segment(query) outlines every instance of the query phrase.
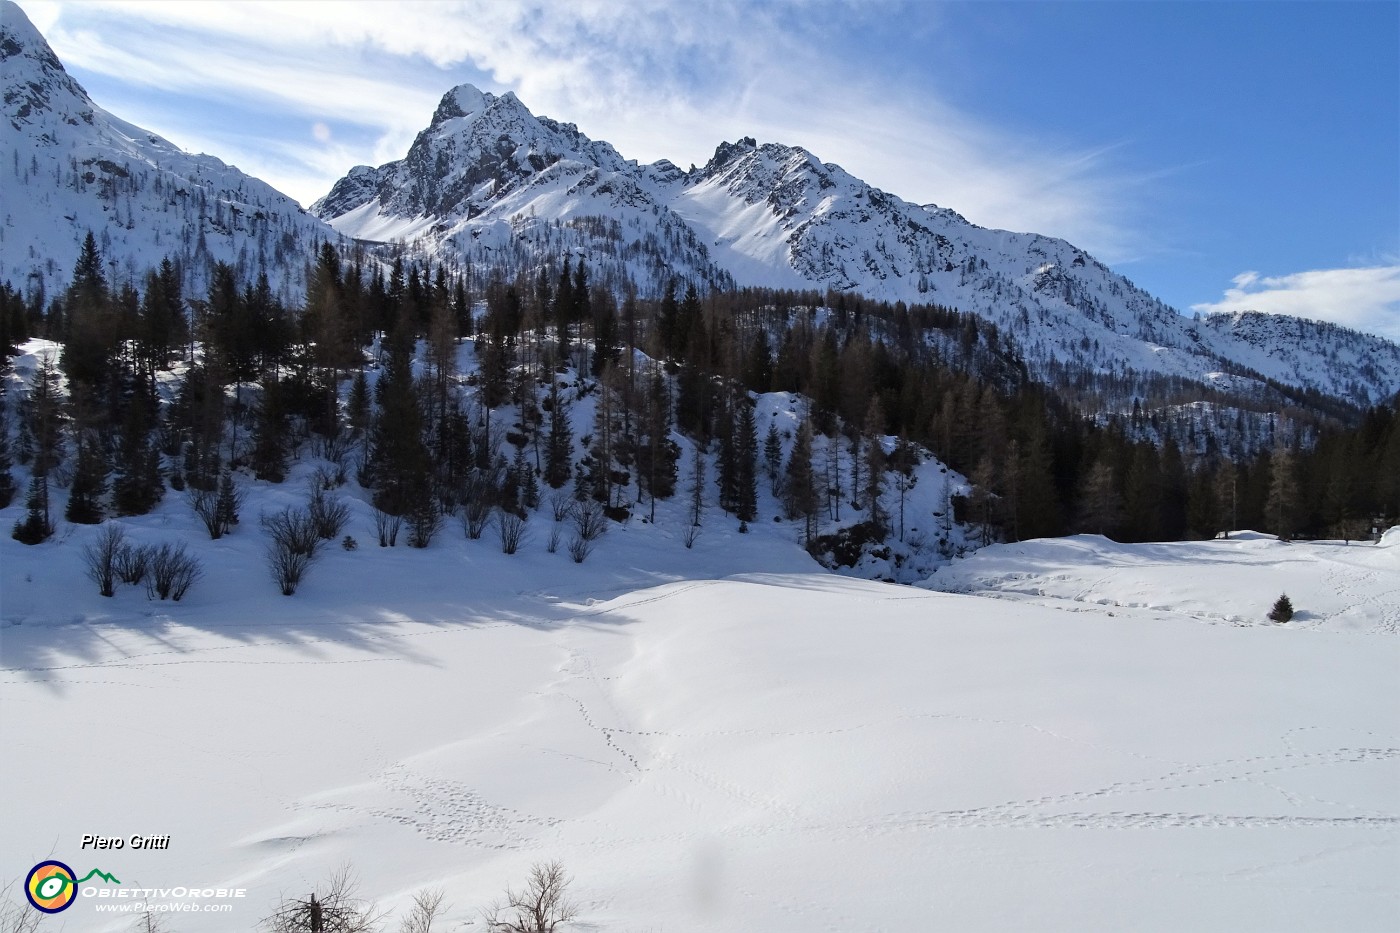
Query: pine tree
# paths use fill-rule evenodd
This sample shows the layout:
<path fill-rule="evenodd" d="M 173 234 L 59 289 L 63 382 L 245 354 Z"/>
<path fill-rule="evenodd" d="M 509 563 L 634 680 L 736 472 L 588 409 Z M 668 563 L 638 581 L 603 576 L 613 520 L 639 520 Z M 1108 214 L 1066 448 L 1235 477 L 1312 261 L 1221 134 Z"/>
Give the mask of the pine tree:
<path fill-rule="evenodd" d="M 231 473 L 225 471 L 221 477 L 215 507 L 216 520 L 223 534 L 228 534 L 233 526 L 239 523 L 239 511 L 243 496 L 234 484 Z"/>
<path fill-rule="evenodd" d="M 1273 452 L 1268 495 L 1265 506 L 1265 514 L 1271 531 L 1282 540 L 1290 540 L 1299 530 L 1301 505 L 1295 457 L 1292 451 L 1285 447 L 1281 447 Z"/>
<path fill-rule="evenodd" d="M 546 453 L 544 473 L 545 482 L 552 488 L 559 489 L 568 482 L 572 473 L 573 434 L 568 402 L 561 391 L 557 378 L 552 377 L 548 397 L 548 431 L 546 439 Z"/>
<path fill-rule="evenodd" d="M 148 385 L 143 376 L 138 379 L 117 439 L 116 466 L 112 498 L 113 507 L 118 515 L 139 515 L 148 513 L 164 494 L 164 483 L 160 470 L 160 456 L 151 426 L 153 401 Z"/>
<path fill-rule="evenodd" d="M 79 434 L 78 455 L 66 510 L 65 517 L 68 521 L 81 524 L 100 524 L 105 517 L 102 500 L 106 492 L 107 467 L 95 431 L 84 431 Z"/>
<path fill-rule="evenodd" d="M 1084 531 L 1107 536 L 1115 532 L 1122 520 L 1122 498 L 1118 492 L 1112 466 L 1106 459 L 1100 459 L 1085 477 L 1080 493 L 1080 526 Z"/>
<path fill-rule="evenodd" d="M 5 387 L 7 383 L 4 377 L 4 370 L 8 366 L 0 366 L 0 509 L 8 507 L 14 499 L 16 489 L 13 476 L 10 471 L 12 464 L 9 446 L 9 434 L 5 403 Z M 4 348 L 0 348 L 2 354 Z"/>
<path fill-rule="evenodd" d="M 380 511 L 392 516 L 411 517 L 424 514 L 425 502 L 432 499 L 431 464 L 427 448 L 423 440 L 420 400 L 412 377 L 408 344 L 395 340 L 378 388 L 382 389 L 380 411 L 371 433 L 370 453 L 366 466 L 367 477 L 375 488 L 374 505 Z"/>
<path fill-rule="evenodd" d="M 639 485 L 650 497 L 650 521 L 655 521 L 656 498 L 668 498 L 675 493 L 679 449 L 670 438 L 670 401 L 668 385 L 660 370 L 656 368 L 651 375 L 643 413 L 643 439 L 637 448 L 637 465 Z"/>
<path fill-rule="evenodd" d="M 782 445 L 781 438 L 776 422 L 770 422 L 764 444 L 764 457 L 766 472 L 769 479 L 771 493 L 776 496 L 779 492 L 779 473 L 782 463 Z"/>
<path fill-rule="evenodd" d="M 784 504 L 787 517 L 791 519 L 801 518 L 804 523 L 804 541 L 810 544 L 815 538 L 817 527 L 817 516 L 820 501 L 812 465 L 813 433 L 810 420 L 804 419 L 790 453 L 784 480 Z"/>
<path fill-rule="evenodd" d="M 758 442 L 753 406 L 745 396 L 739 400 L 735 431 L 735 496 L 734 511 L 737 518 L 742 522 L 754 521 L 757 516 L 757 464 Z"/>
<path fill-rule="evenodd" d="M 35 545 L 47 540 L 54 533 L 54 525 L 50 515 L 47 476 L 37 472 L 32 475 L 26 499 L 27 512 L 25 518 L 17 521 L 12 530 L 12 537 L 24 544 Z"/>

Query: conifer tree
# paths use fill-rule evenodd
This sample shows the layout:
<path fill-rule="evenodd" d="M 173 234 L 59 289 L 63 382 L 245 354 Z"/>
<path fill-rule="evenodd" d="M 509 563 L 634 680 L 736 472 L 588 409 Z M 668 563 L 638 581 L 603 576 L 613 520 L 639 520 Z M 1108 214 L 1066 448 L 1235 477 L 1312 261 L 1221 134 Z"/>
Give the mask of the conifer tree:
<path fill-rule="evenodd" d="M 559 489 L 569 481 L 572 471 L 573 434 L 569 411 L 569 403 L 561 391 L 558 380 L 552 375 L 548 397 L 548 432 L 546 438 L 546 454 L 544 472 L 545 481 L 551 488 Z"/>
<path fill-rule="evenodd" d="M 781 437 L 775 422 L 770 422 L 764 443 L 764 457 L 765 469 L 769 479 L 771 493 L 776 496 L 779 492 L 779 473 L 782 463 L 782 446 Z"/>
<path fill-rule="evenodd" d="M 144 376 L 138 376 L 134 393 L 127 406 L 126 414 L 117 437 L 115 473 L 112 494 L 113 507 L 118 515 L 139 515 L 148 513 L 164 494 L 164 483 L 160 470 L 160 456 L 152 429 L 154 400 Z"/>
<path fill-rule="evenodd" d="M 738 404 L 738 416 L 736 420 L 734 445 L 735 457 L 735 492 L 734 513 L 741 522 L 753 521 L 757 516 L 757 455 L 758 441 L 753 406 L 746 397 L 740 397 Z"/>
<path fill-rule="evenodd" d="M 801 518 L 803 522 L 804 541 L 810 544 L 815 539 L 819 504 L 819 494 L 812 466 L 813 434 L 811 420 L 804 419 L 793 445 L 787 464 L 784 485 L 784 504 L 787 517 L 791 519 Z"/>
<path fill-rule="evenodd" d="M 16 490 L 14 479 L 10 471 L 12 465 L 9 442 L 9 428 L 5 400 L 8 383 L 5 377 L 9 367 L 7 358 L 0 362 L 0 509 L 8 507 L 13 500 Z M 0 348 L 2 354 L 4 348 Z"/>
<path fill-rule="evenodd" d="M 1273 452 L 1267 500 L 1265 506 L 1265 514 L 1270 530 L 1282 540 L 1289 540 L 1298 532 L 1300 523 L 1300 509 L 1299 486 L 1295 457 L 1292 451 L 1285 447 L 1280 447 Z"/>
<path fill-rule="evenodd" d="M 77 459 L 65 514 L 67 521 L 82 524 L 100 524 L 105 516 L 102 501 L 106 492 L 107 468 L 96 431 L 79 431 Z"/>

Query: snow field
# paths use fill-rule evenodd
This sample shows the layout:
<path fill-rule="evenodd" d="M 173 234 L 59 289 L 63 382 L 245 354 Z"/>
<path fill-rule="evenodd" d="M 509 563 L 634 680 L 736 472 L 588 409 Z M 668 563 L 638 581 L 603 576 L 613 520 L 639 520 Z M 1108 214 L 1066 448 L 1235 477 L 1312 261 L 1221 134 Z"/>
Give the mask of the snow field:
<path fill-rule="evenodd" d="M 363 547 L 327 556 L 295 598 L 278 597 L 257 563 L 257 536 L 244 530 L 210 545 L 236 573 L 211 574 L 180 604 L 150 603 L 129 588 L 108 601 L 71 582 L 80 529 L 58 544 L 4 547 L 0 734 L 8 754 L 0 789 L 12 875 L 45 856 L 73 859 L 80 834 L 171 833 L 171 851 L 105 853 L 103 866 L 129 884 L 193 883 L 247 886 L 251 898 L 232 915 L 182 916 L 180 929 L 247 930 L 282 893 L 301 894 L 345 859 L 354 862 L 369 896 L 400 911 L 420 886 L 441 884 L 462 923 L 537 859 L 560 858 L 574 875 L 582 931 L 1015 929 L 1388 930 L 1396 917 L 1400 768 L 1395 639 L 1323 627 L 1202 625 L 1187 611 L 1054 606 L 936 593 L 814 573 L 806 556 L 774 535 L 702 536 L 693 552 L 661 538 L 663 525 L 615 529 L 582 567 L 535 546 L 510 559 L 483 542 L 446 542 L 422 551 Z M 1206 549 L 1175 551 L 1176 591 L 1206 603 L 1211 595 Z M 1291 569 L 1302 608 L 1330 570 L 1320 559 Z M 72 930 L 125 928 L 82 902 L 64 916 Z M 1233 571 L 1237 585 L 1269 567 L 1244 542 Z M 1365 605 L 1394 580 L 1379 573 L 1344 597 Z M 185 521 L 165 505 L 143 530 L 152 535 Z M 1080 572 L 1112 576 L 1089 549 Z"/>

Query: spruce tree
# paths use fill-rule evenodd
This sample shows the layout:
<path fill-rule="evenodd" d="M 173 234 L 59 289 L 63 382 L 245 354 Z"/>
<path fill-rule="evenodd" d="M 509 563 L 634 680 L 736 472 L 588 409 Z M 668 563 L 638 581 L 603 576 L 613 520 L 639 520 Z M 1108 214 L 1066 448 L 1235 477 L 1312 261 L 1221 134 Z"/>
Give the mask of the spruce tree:
<path fill-rule="evenodd" d="M 105 516 L 102 501 L 106 493 L 107 466 L 95 431 L 84 431 L 79 434 L 77 460 L 65 514 L 67 521 L 80 524 L 100 524 Z"/>
<path fill-rule="evenodd" d="M 558 489 L 564 486 L 570 479 L 572 472 L 573 435 L 568 403 L 559 386 L 558 379 L 551 374 L 551 383 L 548 396 L 548 430 L 546 438 L 546 454 L 544 472 L 545 481 L 551 488 Z"/>
<path fill-rule="evenodd" d="M 770 422 L 764 443 L 764 460 L 766 472 L 768 476 L 772 494 L 777 495 L 779 491 L 779 473 L 782 463 L 782 446 L 781 437 L 775 422 Z"/>
<path fill-rule="evenodd" d="M 804 419 L 793 445 L 788 461 L 784 483 L 784 505 L 787 518 L 803 520 L 804 540 L 810 544 L 816 536 L 819 496 L 812 464 L 813 432 L 810 420 Z"/>
<path fill-rule="evenodd" d="M 27 516 L 15 523 L 12 532 L 12 538 L 28 545 L 36 545 L 46 540 L 54 533 L 54 525 L 50 515 L 47 476 L 37 472 L 32 475 L 26 499 Z"/>
<path fill-rule="evenodd" d="M 758 442 L 753 406 L 745 396 L 738 401 L 738 416 L 736 420 L 734 448 L 735 454 L 735 515 L 743 522 L 753 521 L 757 516 L 757 464 Z"/>
<path fill-rule="evenodd" d="M 152 428 L 152 415 L 153 399 L 144 377 L 138 377 L 135 391 L 127 406 L 126 414 L 117 437 L 115 473 L 112 498 L 114 510 L 120 515 L 139 515 L 148 513 L 164 494 L 164 483 L 160 470 L 160 455 Z"/>

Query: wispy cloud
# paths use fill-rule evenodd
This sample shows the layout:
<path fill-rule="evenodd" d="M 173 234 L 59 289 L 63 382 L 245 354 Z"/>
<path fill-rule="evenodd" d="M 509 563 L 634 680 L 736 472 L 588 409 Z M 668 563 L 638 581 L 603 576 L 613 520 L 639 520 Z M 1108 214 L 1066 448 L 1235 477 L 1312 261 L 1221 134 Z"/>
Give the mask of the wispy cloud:
<path fill-rule="evenodd" d="M 1248 271 L 1236 276 L 1220 301 L 1194 305 L 1193 310 L 1207 312 L 1255 311 L 1323 320 L 1400 341 L 1400 264 L 1308 271 L 1279 276 L 1261 276 L 1258 272 Z"/>
<path fill-rule="evenodd" d="M 879 17 L 904 16 L 914 28 L 937 29 L 938 12 L 922 5 L 698 2 L 681 0 L 498 3 L 487 0 L 417 3 L 232 3 L 119 0 L 107 4 L 46 4 L 40 17 L 60 57 L 80 67 L 132 84 L 219 102 L 256 100 L 263 107 L 318 123 L 351 122 L 373 130 L 372 140 L 351 146 L 324 133 L 266 159 L 247 151 L 238 163 L 306 202 L 320 195 L 353 164 L 400 157 L 442 93 L 470 72 L 499 90 L 513 90 L 533 111 L 577 123 L 590 136 L 609 140 L 627 157 L 702 163 L 720 140 L 746 135 L 798 145 L 901 197 L 952 207 L 979 224 L 1063 235 L 1114 263 L 1132 258 L 1146 247 L 1146 238 L 1131 216 L 1132 192 L 1146 181 L 1115 170 L 1111 144 L 1078 150 L 1023 137 L 962 112 L 941 98 L 936 87 L 905 87 L 852 51 L 850 38 Z M 184 145 L 210 134 L 169 124 L 151 127 Z"/>

